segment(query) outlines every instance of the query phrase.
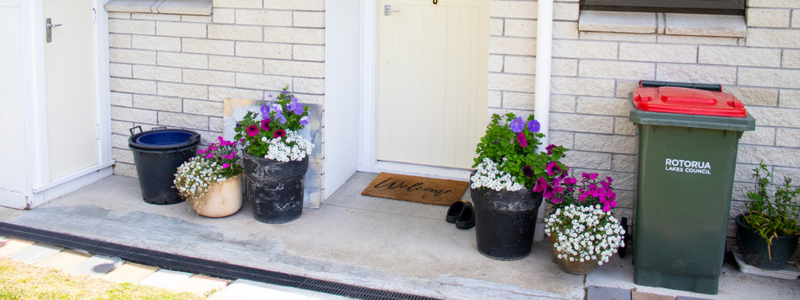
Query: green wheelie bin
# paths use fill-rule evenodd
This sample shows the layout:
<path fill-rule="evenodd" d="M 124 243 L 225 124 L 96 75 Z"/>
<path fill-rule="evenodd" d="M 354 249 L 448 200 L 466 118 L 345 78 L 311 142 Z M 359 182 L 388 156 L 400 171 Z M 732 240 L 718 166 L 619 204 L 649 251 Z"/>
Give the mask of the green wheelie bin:
<path fill-rule="evenodd" d="M 717 294 L 724 258 L 731 197 L 739 140 L 744 131 L 755 131 L 755 119 L 749 115 L 741 101 L 722 91 L 720 85 L 646 81 L 641 81 L 630 97 L 630 121 L 636 124 L 639 132 L 638 183 L 634 244 L 635 284 L 710 294 Z"/>

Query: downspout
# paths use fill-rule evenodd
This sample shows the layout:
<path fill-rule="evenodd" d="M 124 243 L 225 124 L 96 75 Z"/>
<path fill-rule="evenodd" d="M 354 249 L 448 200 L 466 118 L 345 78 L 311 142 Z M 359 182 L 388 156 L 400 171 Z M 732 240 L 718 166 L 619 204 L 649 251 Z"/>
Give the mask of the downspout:
<path fill-rule="evenodd" d="M 535 76 L 535 91 L 534 118 L 540 122 L 541 127 L 540 131 L 546 135 L 541 141 L 538 151 L 545 151 L 545 147 L 549 146 L 549 124 L 550 102 L 551 73 L 552 55 L 553 0 L 539 0 L 538 3 L 536 65 Z M 544 237 L 544 200 L 538 211 L 537 222 L 534 239 L 540 242 Z"/>

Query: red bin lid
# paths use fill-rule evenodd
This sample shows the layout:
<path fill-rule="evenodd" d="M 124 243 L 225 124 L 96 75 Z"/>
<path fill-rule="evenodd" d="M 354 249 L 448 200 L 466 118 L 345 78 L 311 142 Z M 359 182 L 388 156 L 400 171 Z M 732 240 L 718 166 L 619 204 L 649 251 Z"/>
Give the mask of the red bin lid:
<path fill-rule="evenodd" d="M 732 95 L 722 92 L 704 90 L 689 88 L 666 86 L 660 87 L 642 87 L 636 88 L 633 92 L 633 105 L 638 109 L 645 111 L 697 115 L 729 117 L 743 117 L 747 116 L 747 112 L 742 102 Z"/>

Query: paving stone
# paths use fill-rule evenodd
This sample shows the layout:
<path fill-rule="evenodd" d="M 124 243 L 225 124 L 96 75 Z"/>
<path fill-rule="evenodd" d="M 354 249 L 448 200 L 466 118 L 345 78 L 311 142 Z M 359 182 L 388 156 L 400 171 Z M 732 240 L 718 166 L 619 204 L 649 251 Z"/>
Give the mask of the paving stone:
<path fill-rule="evenodd" d="M 171 288 L 176 286 L 185 280 L 191 277 L 194 274 L 183 272 L 164 270 L 162 269 L 147 277 L 139 282 L 139 284 L 160 288 Z"/>
<path fill-rule="evenodd" d="M 37 243 L 25 248 L 24 248 L 9 256 L 11 258 L 29 265 L 37 263 L 46 259 L 64 250 L 63 248 L 53 246 L 44 244 Z"/>
<path fill-rule="evenodd" d="M 10 255 L 16 252 L 33 244 L 35 242 L 12 238 L 8 239 L 0 242 L 0 257 L 5 257 Z"/>
<path fill-rule="evenodd" d="M 586 300 L 631 300 L 631 291 L 627 289 L 605 287 L 592 286 L 588 287 L 587 295 Z"/>
<path fill-rule="evenodd" d="M 632 300 L 675 300 L 675 296 L 662 295 L 640 292 L 636 291 L 632 291 L 631 296 Z"/>
<path fill-rule="evenodd" d="M 113 282 L 122 283 L 138 283 L 147 277 L 157 272 L 159 269 L 155 267 L 138 264 L 127 262 L 104 275 L 102 279 Z"/>
<path fill-rule="evenodd" d="M 212 295 L 207 299 L 214 300 L 232 299 L 247 300 L 317 300 L 321 299 L 330 300 L 334 300 L 351 299 L 335 295 L 287 287 L 272 285 L 264 283 L 240 279 L 235 281 L 223 290 Z"/>
<path fill-rule="evenodd" d="M 57 269 L 61 271 L 66 271 L 80 264 L 88 259 L 91 255 L 84 253 L 72 250 L 65 250 L 46 259 L 35 265 L 43 268 L 53 268 Z"/>
<path fill-rule="evenodd" d="M 74 267 L 69 269 L 69 273 L 77 275 L 89 275 L 92 277 L 101 277 L 124 263 L 124 261 L 119 258 L 97 255 L 93 256 Z"/>
<path fill-rule="evenodd" d="M 199 275 L 194 275 L 175 286 L 168 289 L 177 292 L 187 292 L 202 295 L 208 292 L 218 289 L 222 289 L 229 285 L 230 281 L 222 279 L 215 278 Z"/>
<path fill-rule="evenodd" d="M 678 296 L 677 295 L 676 300 L 710 300 L 706 298 L 699 298 L 683 296 Z"/>

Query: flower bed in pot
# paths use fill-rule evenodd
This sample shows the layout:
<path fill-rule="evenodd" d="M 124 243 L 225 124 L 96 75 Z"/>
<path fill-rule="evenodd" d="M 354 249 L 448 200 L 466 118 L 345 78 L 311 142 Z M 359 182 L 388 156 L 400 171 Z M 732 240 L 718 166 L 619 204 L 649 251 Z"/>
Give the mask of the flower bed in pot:
<path fill-rule="evenodd" d="M 242 170 L 241 160 L 236 154 L 236 142 L 225 141 L 220 136 L 219 143 L 212 143 L 206 148 L 198 151 L 199 155 L 182 164 L 176 171 L 174 183 L 180 195 L 188 201 L 199 215 L 216 218 L 232 215 L 240 210 L 242 203 L 242 190 L 241 186 Z"/>
<path fill-rule="evenodd" d="M 477 147 L 478 156 L 473 167 L 477 168 L 470 178 L 470 194 L 474 204 L 477 247 L 480 253 L 497 260 L 514 260 L 526 257 L 531 250 L 537 215 L 542 199 L 542 191 L 535 190 L 536 178 L 550 178 L 563 172 L 565 168 L 559 161 L 566 149 L 560 146 L 549 145 L 546 152 L 537 152 L 536 148 L 541 144 L 539 140 L 544 136 L 539 130 L 541 125 L 530 115 L 526 121 L 508 112 L 505 116 L 494 114 L 485 135 Z"/>
<path fill-rule="evenodd" d="M 271 101 L 260 106 L 260 113 L 249 111 L 237 125 L 235 138 L 241 141 L 245 150 L 243 155 L 244 167 L 247 183 L 247 194 L 253 205 L 254 217 L 260 222 L 272 224 L 288 223 L 301 217 L 303 204 L 305 175 L 308 169 L 308 160 L 314 145 L 298 133 L 308 122 L 308 107 L 303 105 L 289 92 L 287 86 L 277 97 L 269 96 Z"/>
<path fill-rule="evenodd" d="M 556 210 L 545 219 L 545 233 L 550 236 L 559 266 L 563 271 L 572 274 L 588 274 L 597 266 L 607 262 L 610 256 L 617 252 L 618 247 L 624 247 L 624 230 L 617 219 L 611 215 L 611 209 L 616 207 L 616 195 L 611 186 L 613 180 L 609 177 L 603 180 L 597 180 L 598 173 L 582 173 L 582 180 L 579 184 L 577 179 L 573 177 L 560 176 L 545 184 L 546 193 L 545 198 L 552 206 Z"/>

